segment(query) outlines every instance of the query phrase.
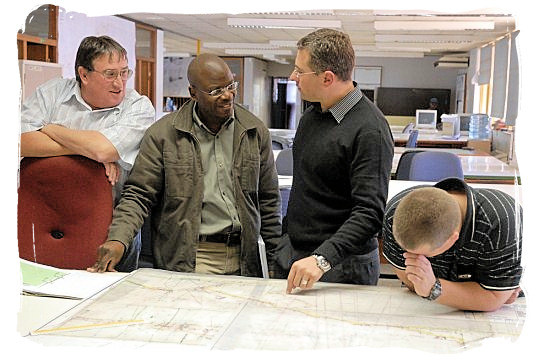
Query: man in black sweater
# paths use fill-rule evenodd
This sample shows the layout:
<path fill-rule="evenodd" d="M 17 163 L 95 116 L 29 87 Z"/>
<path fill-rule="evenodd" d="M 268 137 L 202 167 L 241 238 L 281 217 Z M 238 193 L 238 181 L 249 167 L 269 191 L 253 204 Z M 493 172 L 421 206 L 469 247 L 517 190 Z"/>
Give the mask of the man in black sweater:
<path fill-rule="evenodd" d="M 276 277 L 287 278 L 287 294 L 295 288 L 310 289 L 317 280 L 331 282 L 376 285 L 379 277 L 379 262 L 378 245 L 376 236 L 380 230 L 387 198 L 394 144 L 388 123 L 378 108 L 364 96 L 356 83 L 352 81 L 352 74 L 355 64 L 355 55 L 349 37 L 344 33 L 328 29 L 320 29 L 299 40 L 294 70 L 290 78 L 296 82 L 303 99 L 314 103 L 302 116 L 294 139 L 293 150 L 294 175 L 287 213 L 284 222 L 285 231 L 276 254 L 277 268 Z"/>

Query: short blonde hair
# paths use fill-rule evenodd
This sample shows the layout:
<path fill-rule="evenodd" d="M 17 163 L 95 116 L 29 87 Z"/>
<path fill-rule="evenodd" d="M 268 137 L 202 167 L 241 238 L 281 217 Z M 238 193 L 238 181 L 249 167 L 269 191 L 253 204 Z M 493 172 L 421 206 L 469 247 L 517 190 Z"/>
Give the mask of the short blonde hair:
<path fill-rule="evenodd" d="M 433 187 L 423 187 L 412 191 L 402 198 L 395 211 L 393 218 L 393 234 L 398 244 L 407 251 L 416 249 L 426 244 L 432 249 L 436 249 L 442 246 L 455 230 L 456 231 L 462 222 L 461 211 L 458 202 L 447 192 L 441 189 Z"/>

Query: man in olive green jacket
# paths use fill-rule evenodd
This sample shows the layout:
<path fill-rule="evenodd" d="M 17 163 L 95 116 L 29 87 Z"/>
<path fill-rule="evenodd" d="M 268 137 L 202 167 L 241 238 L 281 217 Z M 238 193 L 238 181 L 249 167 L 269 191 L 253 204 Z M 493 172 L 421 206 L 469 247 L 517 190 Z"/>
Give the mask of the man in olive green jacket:
<path fill-rule="evenodd" d="M 257 238 L 262 237 L 265 243 L 269 262 L 281 232 L 280 201 L 277 178 L 269 131 L 259 119 L 242 107 L 232 102 L 237 85 L 230 70 L 221 59 L 212 55 L 201 55 L 189 68 L 189 80 L 192 100 L 183 105 L 179 111 L 166 115 L 147 130 L 141 143 L 140 150 L 122 195 L 121 201 L 115 210 L 107 241 L 99 247 L 97 262 L 87 270 L 95 272 L 113 271 L 147 216 L 151 215 L 152 248 L 155 268 L 185 272 L 195 272 L 198 248 L 206 203 L 204 197 L 210 189 L 204 184 L 208 169 L 200 148 L 203 144 L 199 138 L 199 127 L 213 135 L 213 140 L 218 140 L 225 126 L 233 125 L 231 167 L 226 168 L 229 186 L 232 186 L 236 214 L 236 225 L 240 233 L 239 275 L 262 277 Z M 223 165 L 217 162 L 215 170 L 219 170 Z M 222 179 L 217 172 L 215 182 Z"/>

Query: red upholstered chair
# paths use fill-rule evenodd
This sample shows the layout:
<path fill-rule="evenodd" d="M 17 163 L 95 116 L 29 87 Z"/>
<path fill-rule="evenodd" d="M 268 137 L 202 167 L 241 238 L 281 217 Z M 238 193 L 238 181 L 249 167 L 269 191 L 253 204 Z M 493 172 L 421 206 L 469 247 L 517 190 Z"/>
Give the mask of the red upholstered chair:
<path fill-rule="evenodd" d="M 82 156 L 62 156 L 45 158 L 24 158 L 20 164 L 20 184 L 18 192 L 18 235 L 19 257 L 31 261 L 64 269 L 85 269 L 95 263 L 97 247 L 106 240 L 108 229 L 111 222 L 113 208 L 112 187 L 108 181 L 102 164 Z"/>

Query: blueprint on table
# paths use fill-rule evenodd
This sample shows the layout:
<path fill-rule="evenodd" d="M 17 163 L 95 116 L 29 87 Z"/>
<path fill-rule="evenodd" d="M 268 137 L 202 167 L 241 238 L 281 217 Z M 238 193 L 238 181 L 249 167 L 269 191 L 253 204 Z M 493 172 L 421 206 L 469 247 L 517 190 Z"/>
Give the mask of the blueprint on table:
<path fill-rule="evenodd" d="M 76 309 L 32 333 L 36 341 L 51 344 L 68 341 L 95 341 L 170 343 L 216 349 L 295 350 L 358 347 L 406 347 L 433 352 L 437 342 L 441 353 L 459 351 L 478 346 L 487 338 L 502 337 L 510 342 L 515 341 L 521 333 L 526 311 L 525 297 L 492 313 L 478 313 L 459 311 L 422 299 L 404 288 L 383 286 L 366 286 L 318 283 L 315 289 L 286 295 L 286 280 L 188 274 L 152 269 L 140 269 L 92 300 L 83 303 Z"/>

